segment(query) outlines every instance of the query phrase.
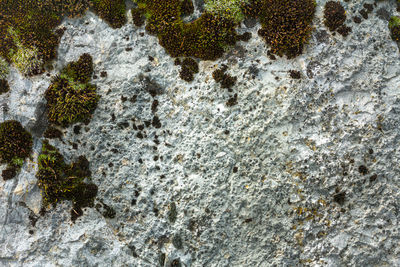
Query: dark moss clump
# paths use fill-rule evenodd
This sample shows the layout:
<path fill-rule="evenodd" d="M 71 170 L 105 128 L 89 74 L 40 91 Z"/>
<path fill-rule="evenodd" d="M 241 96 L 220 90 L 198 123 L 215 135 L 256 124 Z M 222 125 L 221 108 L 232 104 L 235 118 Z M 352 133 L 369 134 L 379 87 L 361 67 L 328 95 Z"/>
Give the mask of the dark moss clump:
<path fill-rule="evenodd" d="M 227 69 L 227 67 L 228 66 L 224 65 L 219 69 L 215 70 L 212 74 L 212 76 L 216 82 L 220 83 L 221 87 L 224 88 L 229 89 L 227 90 L 232 91 L 231 88 L 233 87 L 237 80 L 237 78 L 225 73 Z"/>
<path fill-rule="evenodd" d="M 188 82 L 189 82 L 193 81 L 194 77 L 194 74 L 199 72 L 199 68 L 198 64 L 194 59 L 190 58 L 185 58 L 182 62 L 180 61 L 175 61 L 175 63 L 181 65 L 180 76 L 182 79 Z"/>
<path fill-rule="evenodd" d="M 77 62 L 70 63 L 62 70 L 60 75 L 55 78 L 47 90 L 45 96 L 47 101 L 48 119 L 51 123 L 65 127 L 77 122 L 81 122 L 88 123 L 92 114 L 96 108 L 99 97 L 96 92 L 96 87 L 88 82 L 93 70 L 92 59 L 89 54 L 83 54 Z"/>
<path fill-rule="evenodd" d="M 312 29 L 312 21 L 315 13 L 316 3 L 312 0 L 254 0 L 249 2 L 250 4 L 244 6 L 244 13 L 248 16 L 258 17 L 261 23 L 262 27 L 259 31 L 259 35 L 263 37 L 271 49 L 271 53 L 281 56 L 285 55 L 289 58 L 293 58 L 301 54 L 304 46 L 308 41 L 311 35 Z"/>
<path fill-rule="evenodd" d="M 389 24 L 388 26 L 391 32 L 391 36 L 393 40 L 397 42 L 400 41 L 400 17 L 394 16 L 393 15 L 390 19 Z"/>
<path fill-rule="evenodd" d="M 132 8 L 131 11 L 132 16 L 134 25 L 138 27 L 140 27 L 144 25 L 145 19 L 143 12 L 144 11 L 138 8 Z"/>
<path fill-rule="evenodd" d="M 95 198 L 97 194 L 97 186 L 92 183 L 87 183 L 83 181 L 86 179 L 90 179 L 91 173 L 89 169 L 89 163 L 84 156 L 80 156 L 77 161 L 69 165 L 64 162 L 64 159 L 57 149 L 49 144 L 47 140 L 44 140 L 41 153 L 38 158 L 39 169 L 36 176 L 38 180 L 38 187 L 42 190 L 42 194 L 44 205 L 52 204 L 54 207 L 59 201 L 68 200 L 72 201 L 73 205 L 71 212 L 71 217 L 73 221 L 78 217 L 83 214 L 82 207 L 92 207 Z"/>
<path fill-rule="evenodd" d="M 0 79 L 0 94 L 6 93 L 8 92 L 10 88 L 9 89 L 9 85 L 7 81 L 8 80 L 2 79 Z"/>
<path fill-rule="evenodd" d="M 33 143 L 31 134 L 25 130 L 22 126 L 18 121 L 10 120 L 11 121 L 6 121 L 0 124 L 0 163 L 8 165 L 7 169 L 3 171 L 3 179 L 10 179 L 15 176 L 17 172 L 22 166 L 25 159 L 31 154 L 32 148 Z"/>
<path fill-rule="evenodd" d="M 160 45 L 163 46 L 172 57 L 194 57 L 206 60 L 214 60 L 222 56 L 226 47 L 235 44 L 237 38 L 237 34 L 234 28 L 237 26 L 233 20 L 213 15 L 209 13 L 203 13 L 201 17 L 191 23 L 186 23 L 182 20 L 182 16 L 192 11 L 187 8 L 187 2 L 190 6 L 192 1 L 168 0 L 161 1 L 157 0 L 137 0 L 138 5 L 145 11 L 147 19 L 146 29 L 150 34 L 154 34 L 158 36 Z"/>
<path fill-rule="evenodd" d="M 49 139 L 53 139 L 57 138 L 61 140 L 61 138 L 63 134 L 61 131 L 56 128 L 52 126 L 49 126 L 44 133 L 44 137 Z"/>
<path fill-rule="evenodd" d="M 123 26 L 126 22 L 126 18 L 125 14 L 126 10 L 125 1 L 123 0 L 91 0 L 91 3 L 95 12 L 99 15 L 99 17 L 103 19 L 107 22 L 108 22 L 111 27 L 115 28 L 119 28 Z"/>
<path fill-rule="evenodd" d="M 294 70 L 290 70 L 289 73 L 290 77 L 293 79 L 301 79 L 301 73 L 298 71 Z"/>
<path fill-rule="evenodd" d="M 332 1 L 330 1 L 326 3 L 324 10 L 324 23 L 327 28 L 332 32 L 336 31 L 343 36 L 347 36 L 351 30 L 352 29 L 344 24 L 344 23 L 346 19 L 346 14 L 345 10 L 342 5 L 338 2 Z"/>

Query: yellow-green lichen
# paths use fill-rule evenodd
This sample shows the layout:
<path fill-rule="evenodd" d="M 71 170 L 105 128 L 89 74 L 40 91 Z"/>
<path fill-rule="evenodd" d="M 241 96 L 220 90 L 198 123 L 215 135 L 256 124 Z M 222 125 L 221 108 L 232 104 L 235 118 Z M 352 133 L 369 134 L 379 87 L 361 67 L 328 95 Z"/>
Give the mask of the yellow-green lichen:
<path fill-rule="evenodd" d="M 244 18 L 244 15 L 242 11 L 242 7 L 244 4 L 248 4 L 249 0 L 205 0 L 205 10 L 217 16 L 221 16 L 230 19 L 234 20 L 237 23 L 241 22 Z"/>

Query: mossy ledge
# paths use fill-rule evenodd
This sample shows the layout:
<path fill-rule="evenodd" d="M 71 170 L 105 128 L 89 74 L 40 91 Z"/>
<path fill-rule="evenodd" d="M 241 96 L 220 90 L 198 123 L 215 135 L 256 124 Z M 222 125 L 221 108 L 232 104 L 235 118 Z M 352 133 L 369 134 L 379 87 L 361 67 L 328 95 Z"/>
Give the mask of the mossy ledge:
<path fill-rule="evenodd" d="M 84 182 L 90 180 L 91 174 L 89 167 L 89 163 L 84 156 L 80 156 L 77 161 L 71 164 L 66 164 L 63 157 L 55 147 L 49 144 L 45 139 L 42 146 L 42 150 L 38 158 L 39 169 L 36 176 L 38 180 L 38 185 L 42 192 L 43 203 L 44 207 L 50 204 L 54 206 L 61 201 L 67 200 L 72 201 L 73 206 L 71 210 L 71 219 L 74 221 L 83 214 L 82 208 L 87 207 L 93 207 L 95 198 L 97 194 L 98 189 L 96 185 L 92 183 Z"/>
<path fill-rule="evenodd" d="M 47 101 L 47 105 L 48 119 L 50 123 L 64 127 L 80 122 L 88 123 L 94 110 L 96 109 L 99 97 L 96 92 L 96 86 L 89 83 L 93 70 L 92 57 L 88 54 L 83 54 L 78 61 L 69 63 L 61 72 L 59 76 L 55 77 L 46 92 L 45 97 Z"/>
<path fill-rule="evenodd" d="M 23 165 L 25 159 L 31 154 L 33 142 L 31 134 L 23 128 L 20 122 L 14 120 L 10 120 L 4 122 L 0 124 L 0 163 L 7 164 L 7 168 L 3 171 L 2 175 L 4 180 L 10 179 L 14 177 Z"/>

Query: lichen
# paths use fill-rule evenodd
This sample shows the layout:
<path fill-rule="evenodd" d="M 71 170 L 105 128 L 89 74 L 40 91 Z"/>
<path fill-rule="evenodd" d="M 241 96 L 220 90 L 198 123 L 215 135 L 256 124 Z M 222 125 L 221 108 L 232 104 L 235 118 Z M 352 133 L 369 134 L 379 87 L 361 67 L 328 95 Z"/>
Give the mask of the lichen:
<path fill-rule="evenodd" d="M 47 140 L 45 140 L 42 146 L 42 150 L 38 158 L 38 171 L 36 175 L 39 187 L 42 191 L 43 202 L 44 206 L 51 204 L 54 206 L 61 201 L 68 200 L 72 201 L 73 206 L 71 210 L 71 217 L 73 221 L 83 214 L 82 207 L 92 207 L 98 190 L 96 184 L 84 182 L 90 179 L 91 173 L 89 167 L 89 163 L 84 156 L 80 156 L 77 161 L 71 164 L 66 164 L 63 157 L 55 147 L 49 144 Z"/>
<path fill-rule="evenodd" d="M 8 165 L 6 170 L 3 173 L 3 179 L 9 179 L 15 176 L 17 172 L 22 166 L 25 159 L 31 154 L 32 148 L 33 143 L 31 134 L 23 128 L 21 124 L 17 121 L 13 120 L 9 120 L 4 122 L 0 124 L 0 163 Z"/>

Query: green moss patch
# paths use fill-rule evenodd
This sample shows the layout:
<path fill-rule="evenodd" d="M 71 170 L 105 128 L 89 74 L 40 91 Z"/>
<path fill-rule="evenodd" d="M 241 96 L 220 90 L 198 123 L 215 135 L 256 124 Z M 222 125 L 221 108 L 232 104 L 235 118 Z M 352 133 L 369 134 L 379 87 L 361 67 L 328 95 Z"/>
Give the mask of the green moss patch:
<path fill-rule="evenodd" d="M 396 16 L 392 16 L 390 19 L 388 26 L 390 30 L 392 39 L 397 42 L 400 40 L 400 17 Z"/>
<path fill-rule="evenodd" d="M 95 12 L 96 13 L 97 13 L 99 17 L 106 21 L 111 27 L 115 28 L 119 28 L 123 26 L 126 22 L 126 18 L 125 14 L 126 10 L 125 1 L 123 0 L 91 0 L 91 5 L 92 5 Z"/>
<path fill-rule="evenodd" d="M 91 56 L 88 54 L 83 54 L 77 62 L 71 62 L 62 70 L 60 75 L 53 79 L 52 83 L 46 91 L 45 96 L 47 103 L 48 119 L 51 123 L 65 127 L 78 122 L 88 123 L 94 110 L 96 109 L 99 98 L 96 92 L 96 86 L 89 83 L 93 70 L 93 65 Z"/>
<path fill-rule="evenodd" d="M 304 46 L 308 41 L 311 35 L 313 29 L 312 22 L 315 13 L 316 3 L 314 0 L 253 0 L 248 4 L 243 5 L 243 12 L 248 16 L 259 18 L 262 26 L 258 33 L 265 41 L 270 48 L 271 53 L 281 56 L 285 55 L 289 58 L 293 58 L 301 54 Z"/>
<path fill-rule="evenodd" d="M 3 179 L 10 179 L 14 177 L 19 169 L 21 168 L 25 159 L 31 154 L 32 148 L 33 143 L 31 134 L 23 128 L 21 124 L 17 121 L 13 120 L 9 120 L 4 122 L 0 124 L 0 163 L 8 165 L 6 170 L 3 171 Z"/>
<path fill-rule="evenodd" d="M 235 44 L 237 35 L 235 28 L 237 25 L 234 20 L 207 12 L 202 14 L 202 16 L 193 22 L 186 23 L 182 20 L 182 16 L 190 11 L 184 1 L 176 0 L 167 0 L 163 1 L 153 0 L 137 0 L 139 8 L 147 19 L 146 29 L 148 33 L 158 35 L 160 45 L 163 46 L 172 57 L 194 57 L 205 60 L 214 60 L 222 56 L 226 48 Z"/>
<path fill-rule="evenodd" d="M 51 204 L 54 206 L 59 202 L 65 200 L 72 201 L 73 206 L 71 210 L 71 217 L 73 221 L 83 214 L 82 208 L 87 207 L 93 207 L 95 197 L 96 197 L 98 189 L 95 184 L 86 182 L 90 179 L 91 173 L 89 167 L 89 163 L 84 156 L 79 157 L 77 161 L 71 164 L 66 164 L 63 157 L 56 148 L 50 145 L 46 139 L 42 145 L 42 150 L 38 158 L 39 169 L 36 176 L 38 180 L 38 186 L 42 191 L 42 195 L 44 206 Z"/>

